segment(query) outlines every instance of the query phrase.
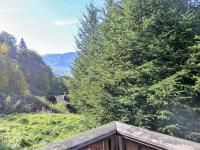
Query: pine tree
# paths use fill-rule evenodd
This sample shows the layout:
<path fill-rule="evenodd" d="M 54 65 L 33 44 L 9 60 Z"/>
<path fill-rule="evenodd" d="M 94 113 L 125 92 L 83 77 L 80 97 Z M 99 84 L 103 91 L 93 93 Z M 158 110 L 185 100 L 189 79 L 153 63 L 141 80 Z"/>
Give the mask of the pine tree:
<path fill-rule="evenodd" d="M 118 2 L 114 2 L 106 7 L 102 19 L 95 28 L 90 28 L 93 36 L 84 36 L 88 34 L 81 34 L 84 40 L 78 43 L 80 48 L 80 53 L 76 61 L 73 69 L 74 73 L 74 77 L 71 81 L 70 94 L 71 103 L 82 113 L 92 118 L 98 123 L 103 124 L 114 120 L 118 120 L 138 126 L 192 140 L 196 141 L 200 141 L 198 126 L 199 104 L 197 101 L 200 97 L 199 88 L 199 46 L 200 24 L 199 15 L 200 17 L 200 6 L 199 1 L 181 0 L 160 0 L 122 0 Z M 79 30 L 84 33 L 89 30 Z M 193 115 L 194 119 L 191 119 Z"/>
<path fill-rule="evenodd" d="M 99 22 L 98 15 L 99 10 L 95 7 L 93 3 L 90 3 L 86 8 L 87 13 L 85 14 L 83 14 L 83 19 L 80 19 L 81 27 L 80 26 L 79 31 L 76 37 L 76 45 L 79 51 L 83 52 L 86 48 L 87 44 L 89 43 L 89 39 L 91 39 L 94 34 L 94 32 Z"/>
<path fill-rule="evenodd" d="M 84 84 L 81 82 L 85 82 L 84 80 L 84 76 L 86 76 L 88 72 L 87 73 L 89 63 L 91 63 L 92 55 L 92 54 L 94 51 L 95 50 L 90 47 L 93 45 L 92 42 L 95 38 L 96 34 L 96 30 L 99 23 L 98 14 L 99 10 L 91 3 L 90 5 L 86 7 L 87 13 L 85 14 L 83 14 L 83 19 L 80 20 L 81 24 L 78 34 L 76 38 L 76 44 L 79 51 L 78 50 L 78 55 L 76 60 L 72 71 L 74 76 L 73 82 L 72 85 L 73 88 L 70 90 L 74 91 L 72 95 L 70 96 L 74 97 L 75 100 L 76 98 L 76 103 L 74 100 L 74 104 L 75 103 L 81 107 L 81 101 L 84 101 L 84 95 L 82 91 L 81 93 L 81 88 L 85 88 L 80 85 Z M 77 87 L 76 90 L 74 89 L 76 87 Z"/>
<path fill-rule="evenodd" d="M 21 38 L 21 40 L 19 44 L 19 48 L 25 50 L 27 50 L 27 47 L 25 42 L 23 38 Z"/>

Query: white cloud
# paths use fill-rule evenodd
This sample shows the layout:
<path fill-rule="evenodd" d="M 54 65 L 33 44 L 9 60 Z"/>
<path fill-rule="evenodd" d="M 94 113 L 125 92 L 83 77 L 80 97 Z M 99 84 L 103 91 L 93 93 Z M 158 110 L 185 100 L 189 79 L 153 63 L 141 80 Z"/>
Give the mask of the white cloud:
<path fill-rule="evenodd" d="M 80 22 L 76 19 L 64 19 L 62 20 L 57 20 L 53 22 L 53 25 L 60 26 L 65 26 L 79 23 Z"/>

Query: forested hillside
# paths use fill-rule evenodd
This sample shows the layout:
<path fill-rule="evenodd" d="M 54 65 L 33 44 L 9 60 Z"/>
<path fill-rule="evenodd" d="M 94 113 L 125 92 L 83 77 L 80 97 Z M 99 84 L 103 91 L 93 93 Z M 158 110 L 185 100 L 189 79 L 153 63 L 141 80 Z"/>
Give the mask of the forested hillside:
<path fill-rule="evenodd" d="M 0 77 L 0 90 L 4 92 L 10 92 L 18 94 L 30 94 L 30 91 L 29 91 L 27 82 L 26 82 L 23 74 L 17 61 L 12 59 L 13 55 L 14 57 L 16 53 L 15 42 L 16 42 L 14 37 L 5 32 L 2 32 L 0 35 Z"/>
<path fill-rule="evenodd" d="M 54 112 L 63 112 L 63 110 L 67 112 L 63 103 L 54 104 L 57 106 L 53 106 L 50 102 L 46 101 L 44 97 L 51 101 L 52 96 L 58 95 L 62 95 L 67 90 L 65 84 L 66 78 L 62 77 L 58 77 L 53 74 L 49 66 L 44 63 L 40 55 L 33 51 L 28 49 L 23 39 L 21 41 L 18 46 L 16 43 L 16 40 L 14 36 L 6 32 L 1 32 L 0 35 L 0 113 L 6 114 L 18 112 L 32 112 L 41 111 L 44 107 L 48 110 L 54 110 Z M 42 98 L 37 96 L 44 96 Z"/>
<path fill-rule="evenodd" d="M 16 41 L 15 37 L 5 32 L 1 32 L 0 37 L 0 62 L 1 69 L 0 83 L 1 81 L 0 87 L 1 91 L 7 92 L 15 94 L 34 95 L 44 95 L 49 93 L 51 89 L 51 82 L 53 79 L 53 75 L 50 68 L 45 64 L 40 56 L 35 52 L 27 49 L 27 48 L 23 40 L 21 42 L 19 46 L 16 46 Z"/>
<path fill-rule="evenodd" d="M 87 8 L 87 14 L 84 15 L 81 21 L 82 26 L 76 38 L 76 41 L 79 52 L 73 68 L 73 77 L 70 84 L 70 99 L 71 103 L 79 112 L 84 114 L 96 123 L 101 124 L 109 122 L 114 120 L 118 120 L 141 127 L 195 141 L 200 142 L 200 44 L 200 5 L 199 0 L 192 1 L 190 0 L 120 0 L 116 2 L 108 0 L 105 9 L 97 8 L 91 3 Z"/>
<path fill-rule="evenodd" d="M 51 68 L 45 63 L 40 55 L 36 52 L 27 48 L 26 44 L 22 38 L 21 42 L 16 46 L 16 40 L 14 36 L 6 32 L 1 32 L 0 35 L 0 71 L 1 69 L 0 76 L 0 91 L 5 92 L 9 94 L 26 95 L 33 95 L 38 96 L 63 94 L 66 89 L 64 89 L 62 80 L 65 78 L 55 76 L 52 72 Z"/>

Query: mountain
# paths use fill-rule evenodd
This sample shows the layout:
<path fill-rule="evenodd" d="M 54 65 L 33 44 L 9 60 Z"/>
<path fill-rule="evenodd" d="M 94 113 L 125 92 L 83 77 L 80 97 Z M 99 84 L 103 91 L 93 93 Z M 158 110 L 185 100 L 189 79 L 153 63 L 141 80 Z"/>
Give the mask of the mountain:
<path fill-rule="evenodd" d="M 55 74 L 65 76 L 71 76 L 71 67 L 73 64 L 74 60 L 76 56 L 76 52 L 68 52 L 70 53 L 58 54 L 47 54 L 42 56 L 43 59 L 46 64 L 50 66 Z"/>

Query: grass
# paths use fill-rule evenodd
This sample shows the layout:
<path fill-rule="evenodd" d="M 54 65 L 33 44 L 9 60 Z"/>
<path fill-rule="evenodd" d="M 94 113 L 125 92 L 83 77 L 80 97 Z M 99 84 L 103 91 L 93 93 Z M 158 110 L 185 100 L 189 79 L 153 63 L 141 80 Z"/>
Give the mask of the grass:
<path fill-rule="evenodd" d="M 69 114 L 18 114 L 14 115 L 9 115 L 1 117 L 0 118 L 0 149 L 3 150 L 29 150 L 38 148 L 50 143 L 61 140 L 68 137 L 79 133 L 88 129 L 88 127 L 86 123 L 83 118 L 79 115 Z"/>

